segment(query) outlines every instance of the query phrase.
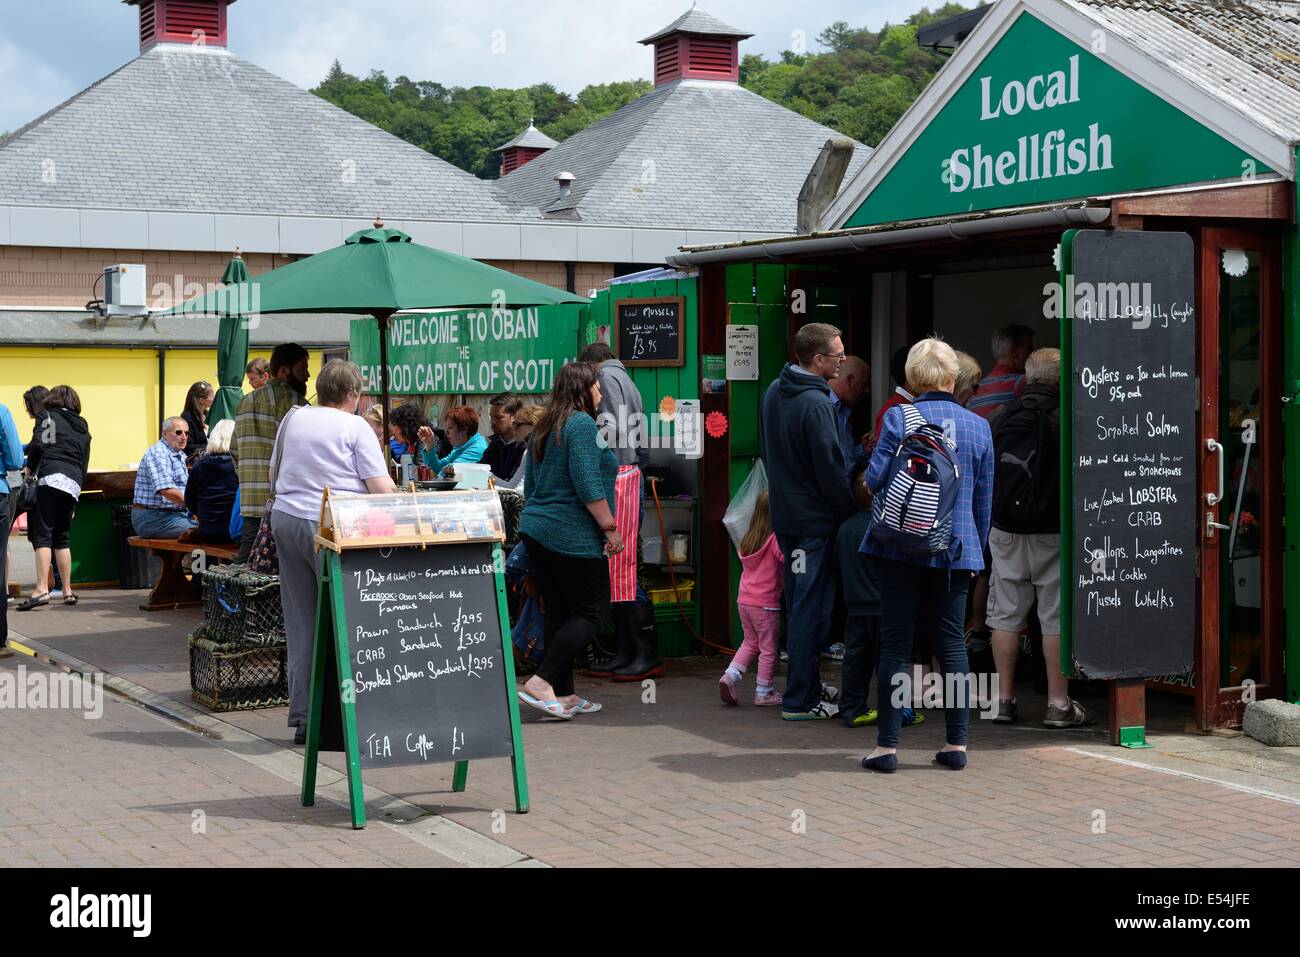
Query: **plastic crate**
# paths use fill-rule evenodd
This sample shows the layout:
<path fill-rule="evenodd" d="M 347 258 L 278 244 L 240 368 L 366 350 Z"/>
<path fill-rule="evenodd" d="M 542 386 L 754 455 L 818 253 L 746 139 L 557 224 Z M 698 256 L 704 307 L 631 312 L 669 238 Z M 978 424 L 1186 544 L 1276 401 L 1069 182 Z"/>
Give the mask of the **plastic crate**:
<path fill-rule="evenodd" d="M 655 587 L 647 587 L 647 592 L 652 602 L 656 605 L 666 605 L 673 606 L 692 603 L 695 583 L 693 579 L 678 577 L 676 590 L 670 581 Z"/>
<path fill-rule="evenodd" d="M 205 621 L 197 633 L 198 637 L 222 644 L 237 643 L 260 645 L 272 645 L 284 642 L 284 618 L 280 598 L 279 576 L 261 574 L 250 571 L 246 565 L 217 565 L 202 572 L 202 593 Z"/>
<path fill-rule="evenodd" d="M 687 657 L 694 653 L 694 638 L 683 617 L 698 631 L 696 618 L 697 606 L 693 603 L 673 604 L 660 604 L 655 606 L 655 617 L 658 649 L 658 653 L 661 658 Z"/>
<path fill-rule="evenodd" d="M 193 635 L 188 638 L 192 698 L 212 710 L 222 712 L 284 706 L 289 703 L 287 676 L 287 648 L 285 644 L 261 646 L 241 644 L 222 644 Z"/>

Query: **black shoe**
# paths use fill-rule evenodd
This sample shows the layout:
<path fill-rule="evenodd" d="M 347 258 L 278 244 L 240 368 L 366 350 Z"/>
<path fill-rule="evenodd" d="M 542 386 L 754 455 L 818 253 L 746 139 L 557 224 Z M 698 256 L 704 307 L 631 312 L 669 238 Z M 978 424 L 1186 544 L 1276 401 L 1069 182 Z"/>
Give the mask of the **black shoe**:
<path fill-rule="evenodd" d="M 50 600 L 48 593 L 44 595 L 29 597 L 14 607 L 16 611 L 28 611 L 41 606 L 48 605 Z"/>
<path fill-rule="evenodd" d="M 937 763 L 952 770 L 961 770 L 965 768 L 967 764 L 967 754 L 963 751 L 941 751 L 936 753 L 935 758 Z"/>
<path fill-rule="evenodd" d="M 881 755 L 875 758 L 869 757 L 864 757 L 861 762 L 862 768 L 881 773 L 895 773 L 898 766 L 897 753 Z"/>
<path fill-rule="evenodd" d="M 293 742 L 295 746 L 305 745 L 306 741 L 306 733 L 305 728 L 299 727 L 296 731 Z"/>
<path fill-rule="evenodd" d="M 631 665 L 637 656 L 636 651 L 636 634 L 639 628 L 636 602 L 620 602 L 612 605 L 613 616 L 617 649 L 614 655 L 606 661 L 588 668 L 588 672 L 595 677 L 611 677 L 614 673 Z"/>

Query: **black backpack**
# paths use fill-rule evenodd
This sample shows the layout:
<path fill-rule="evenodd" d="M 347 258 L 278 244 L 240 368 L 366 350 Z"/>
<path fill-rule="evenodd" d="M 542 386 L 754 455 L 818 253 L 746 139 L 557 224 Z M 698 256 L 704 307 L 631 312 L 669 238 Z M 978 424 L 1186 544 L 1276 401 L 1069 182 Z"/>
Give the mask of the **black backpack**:
<path fill-rule="evenodd" d="M 1055 406 L 1045 406 L 1036 401 L 1013 400 L 1005 406 L 993 429 L 994 461 L 994 483 L 992 501 L 992 523 L 997 529 L 1020 534 L 1052 534 L 1060 531 L 1060 478 L 1059 435 L 1052 428 L 1049 417 Z"/>

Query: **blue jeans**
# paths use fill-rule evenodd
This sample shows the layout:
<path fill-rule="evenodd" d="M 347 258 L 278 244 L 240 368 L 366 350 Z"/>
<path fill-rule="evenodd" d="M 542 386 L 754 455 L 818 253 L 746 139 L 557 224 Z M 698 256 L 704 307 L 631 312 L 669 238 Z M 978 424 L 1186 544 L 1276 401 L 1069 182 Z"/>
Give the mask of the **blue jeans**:
<path fill-rule="evenodd" d="M 850 727 L 854 719 L 869 712 L 868 706 L 870 683 L 878 662 L 880 650 L 879 645 L 880 615 L 860 616 L 851 615 L 846 618 L 843 639 L 845 647 L 842 669 L 842 680 L 839 704 L 839 716 Z"/>
<path fill-rule="evenodd" d="M 821 684 L 819 668 L 821 651 L 829 644 L 837 575 L 832 538 L 778 535 L 778 542 L 785 557 L 784 588 L 788 613 L 787 637 L 788 671 L 782 710 L 788 712 L 808 712 L 820 702 Z"/>
<path fill-rule="evenodd" d="M 195 525 L 189 516 L 188 512 L 182 509 L 171 509 L 149 508 L 142 509 L 132 508 L 132 525 L 138 537 L 150 539 L 175 539 Z"/>
<path fill-rule="evenodd" d="M 913 647 L 918 635 L 929 636 L 948 689 L 947 675 L 968 675 L 969 669 L 964 640 L 964 619 L 973 573 L 963 570 L 937 569 L 901 561 L 878 559 L 876 566 L 882 602 L 878 691 L 878 746 L 897 748 L 902 714 L 895 704 L 895 695 L 904 680 L 911 689 Z M 948 701 L 945 693 L 946 740 L 948 744 L 965 745 L 967 741 L 970 701 Z"/>

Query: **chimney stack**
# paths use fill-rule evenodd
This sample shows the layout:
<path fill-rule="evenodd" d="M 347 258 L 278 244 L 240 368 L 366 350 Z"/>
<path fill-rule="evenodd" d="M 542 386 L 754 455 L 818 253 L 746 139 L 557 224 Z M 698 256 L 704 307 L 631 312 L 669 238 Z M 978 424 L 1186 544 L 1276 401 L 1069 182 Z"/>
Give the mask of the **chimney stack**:
<path fill-rule="evenodd" d="M 225 48 L 227 44 L 227 7 L 236 0 L 123 0 L 125 4 L 139 7 L 139 29 L 141 54 L 159 43 L 172 43 Z"/>
<path fill-rule="evenodd" d="M 571 194 L 572 184 L 576 178 L 571 172 L 563 171 L 553 177 L 559 187 L 559 199 L 564 200 L 569 199 Z"/>

